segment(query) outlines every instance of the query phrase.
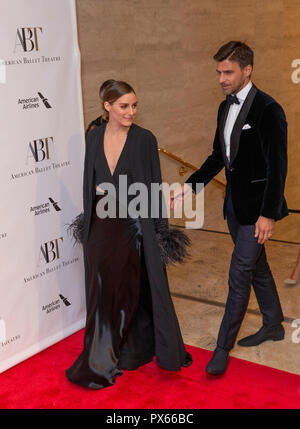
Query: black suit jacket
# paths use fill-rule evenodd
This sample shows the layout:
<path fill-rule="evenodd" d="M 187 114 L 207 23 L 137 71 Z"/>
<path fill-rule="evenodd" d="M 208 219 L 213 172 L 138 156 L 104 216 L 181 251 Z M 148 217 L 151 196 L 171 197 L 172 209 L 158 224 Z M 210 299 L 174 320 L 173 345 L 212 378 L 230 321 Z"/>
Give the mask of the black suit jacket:
<path fill-rule="evenodd" d="M 271 219 L 278 220 L 288 215 L 288 210 L 284 194 L 284 190 L 287 171 L 287 123 L 283 109 L 273 98 L 258 89 L 253 85 L 239 113 L 231 134 L 230 161 L 226 158 L 224 136 L 224 128 L 230 105 L 225 100 L 220 104 L 218 112 L 217 126 L 212 153 L 198 170 L 190 176 L 186 183 L 191 183 L 194 192 L 196 192 L 196 183 L 201 183 L 205 185 L 225 167 L 227 180 L 226 193 L 223 212 L 226 218 L 225 206 L 229 188 L 230 187 L 233 205 L 237 219 L 240 224 L 254 224 L 260 215 Z M 242 129 L 247 123 L 251 128 Z"/>

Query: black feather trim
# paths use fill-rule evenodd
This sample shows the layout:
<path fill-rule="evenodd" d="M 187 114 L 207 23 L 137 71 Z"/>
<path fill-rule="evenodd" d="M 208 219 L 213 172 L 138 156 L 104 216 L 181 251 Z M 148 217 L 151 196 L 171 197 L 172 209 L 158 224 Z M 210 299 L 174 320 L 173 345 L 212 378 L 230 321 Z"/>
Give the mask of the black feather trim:
<path fill-rule="evenodd" d="M 159 247 L 161 260 L 164 265 L 179 263 L 181 263 L 190 256 L 188 250 L 188 248 L 191 244 L 189 237 L 182 231 L 176 228 L 168 226 L 168 223 L 158 223 L 155 225 L 156 233 L 156 237 Z M 76 243 L 83 243 L 84 233 L 85 233 L 84 220 L 84 212 L 78 214 L 71 224 L 69 224 L 67 229 L 68 233 L 72 235 Z"/>
<path fill-rule="evenodd" d="M 83 212 L 76 216 L 76 217 L 71 224 L 69 224 L 67 229 L 68 233 L 72 235 L 75 240 L 76 243 L 83 243 L 84 233 L 84 214 Z"/>
<path fill-rule="evenodd" d="M 179 263 L 181 263 L 190 256 L 188 252 L 188 248 L 191 244 L 189 237 L 182 231 L 176 228 L 171 227 L 167 227 L 156 231 L 156 236 L 158 243 L 160 251 L 161 260 L 164 265 Z"/>

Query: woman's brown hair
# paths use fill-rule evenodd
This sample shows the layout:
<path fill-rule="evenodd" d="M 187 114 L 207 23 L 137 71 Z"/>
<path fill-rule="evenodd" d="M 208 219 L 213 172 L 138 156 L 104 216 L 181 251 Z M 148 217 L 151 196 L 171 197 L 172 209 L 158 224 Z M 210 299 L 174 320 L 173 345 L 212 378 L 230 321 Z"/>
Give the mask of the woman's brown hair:
<path fill-rule="evenodd" d="M 118 81 L 110 79 L 110 80 L 105 81 L 101 86 L 99 92 L 100 98 L 102 102 L 103 106 L 104 111 L 105 110 L 104 105 L 105 102 L 110 102 L 108 103 L 112 104 L 118 99 L 122 96 L 129 93 L 135 93 L 134 89 L 127 83 L 123 81 Z M 108 118 L 108 113 L 109 112 L 105 111 L 107 116 Z"/>

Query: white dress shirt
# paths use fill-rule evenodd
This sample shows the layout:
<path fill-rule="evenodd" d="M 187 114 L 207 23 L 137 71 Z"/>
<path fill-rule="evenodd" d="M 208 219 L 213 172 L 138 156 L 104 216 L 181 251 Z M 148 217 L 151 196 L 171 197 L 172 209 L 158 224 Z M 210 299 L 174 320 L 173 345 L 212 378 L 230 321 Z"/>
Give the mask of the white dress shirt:
<path fill-rule="evenodd" d="M 240 104 L 233 103 L 230 107 L 228 113 L 224 129 L 224 138 L 225 142 L 226 154 L 227 158 L 230 159 L 230 141 L 231 135 L 235 122 L 240 111 L 242 107 L 243 103 L 247 96 L 253 84 L 250 80 L 249 83 L 240 91 L 236 94 L 237 97 L 240 103 Z"/>

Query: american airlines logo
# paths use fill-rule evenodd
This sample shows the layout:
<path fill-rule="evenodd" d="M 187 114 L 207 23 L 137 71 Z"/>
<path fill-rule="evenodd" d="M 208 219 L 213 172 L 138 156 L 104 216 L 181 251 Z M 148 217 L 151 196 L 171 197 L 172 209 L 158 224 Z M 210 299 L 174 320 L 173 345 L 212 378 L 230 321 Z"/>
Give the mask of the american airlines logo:
<path fill-rule="evenodd" d="M 36 109 L 40 107 L 41 101 L 48 110 L 52 108 L 49 101 L 48 100 L 41 92 L 37 92 L 37 95 L 33 95 L 25 98 L 19 98 L 18 101 L 18 105 L 24 110 Z"/>
<path fill-rule="evenodd" d="M 58 205 L 58 203 L 54 201 L 50 196 L 49 199 L 53 206 L 56 211 L 61 211 L 61 209 Z"/>
<path fill-rule="evenodd" d="M 50 302 L 47 304 L 42 306 L 42 311 L 46 313 L 47 314 L 53 313 L 55 311 L 60 309 L 61 307 L 61 301 L 67 307 L 71 305 L 71 304 L 67 298 L 60 294 L 59 293 L 59 298 L 61 299 L 55 299 Z"/>
<path fill-rule="evenodd" d="M 54 201 L 53 198 L 49 197 L 48 200 L 51 202 L 46 202 L 33 206 L 30 207 L 30 213 L 34 215 L 35 216 L 37 216 L 49 213 L 51 212 L 51 207 L 57 212 L 61 211 L 61 209 L 57 201 Z"/>
<path fill-rule="evenodd" d="M 60 294 L 59 295 L 59 296 L 65 305 L 66 306 L 70 306 L 71 304 L 67 298 Z"/>
<path fill-rule="evenodd" d="M 51 106 L 48 101 L 48 99 L 44 97 L 41 93 L 42 92 L 38 92 L 38 94 L 43 103 L 44 103 L 45 107 L 49 109 L 50 107 L 51 109 Z"/>

